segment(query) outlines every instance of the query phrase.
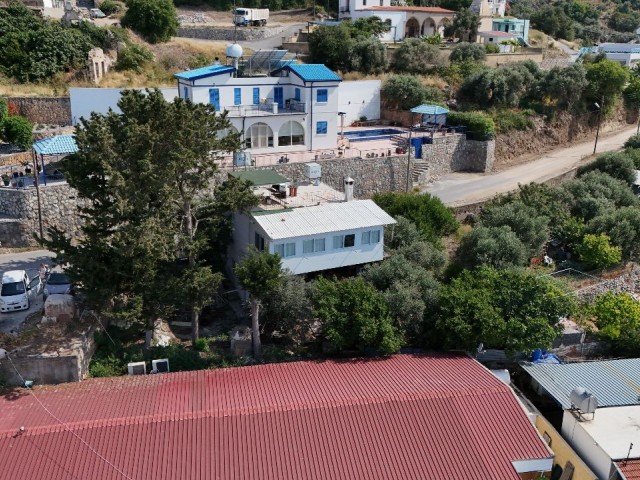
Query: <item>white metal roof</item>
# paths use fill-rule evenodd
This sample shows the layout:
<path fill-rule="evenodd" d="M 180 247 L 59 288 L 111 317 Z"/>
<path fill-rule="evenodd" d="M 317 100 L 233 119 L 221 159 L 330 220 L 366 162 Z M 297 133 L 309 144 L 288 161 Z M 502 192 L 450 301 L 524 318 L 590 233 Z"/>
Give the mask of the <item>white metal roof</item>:
<path fill-rule="evenodd" d="M 348 202 L 330 203 L 314 206 L 271 212 L 253 212 L 254 219 L 271 240 L 275 240 L 331 233 L 394 224 L 395 220 L 371 200 L 356 200 Z"/>
<path fill-rule="evenodd" d="M 24 277 L 25 271 L 23 270 L 15 270 L 11 271 L 8 271 L 3 274 L 2 279 L 2 283 L 13 283 L 22 281 Z"/>

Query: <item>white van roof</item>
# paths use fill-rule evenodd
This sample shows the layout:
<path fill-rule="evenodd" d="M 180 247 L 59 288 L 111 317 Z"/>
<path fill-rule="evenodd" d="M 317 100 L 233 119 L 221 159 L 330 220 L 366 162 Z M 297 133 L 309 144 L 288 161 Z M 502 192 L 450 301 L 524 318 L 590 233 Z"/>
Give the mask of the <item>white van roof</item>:
<path fill-rule="evenodd" d="M 9 283 L 14 283 L 19 282 L 23 280 L 26 272 L 23 270 L 12 270 L 14 271 L 9 271 L 4 273 L 2 277 L 2 284 Z"/>

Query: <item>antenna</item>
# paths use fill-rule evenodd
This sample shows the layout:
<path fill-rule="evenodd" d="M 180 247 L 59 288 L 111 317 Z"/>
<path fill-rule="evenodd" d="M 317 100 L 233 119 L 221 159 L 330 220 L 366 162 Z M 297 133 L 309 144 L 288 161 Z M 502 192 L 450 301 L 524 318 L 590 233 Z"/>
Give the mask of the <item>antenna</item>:
<path fill-rule="evenodd" d="M 633 443 L 630 443 L 630 444 L 627 456 L 624 462 L 626 464 L 629 460 L 631 452 L 633 447 Z"/>
<path fill-rule="evenodd" d="M 233 42 L 234 44 L 237 43 L 237 30 L 238 26 L 236 21 L 234 19 L 233 21 L 234 25 Z M 234 18 L 236 10 L 236 0 L 234 0 L 233 5 L 233 10 L 232 19 Z"/>

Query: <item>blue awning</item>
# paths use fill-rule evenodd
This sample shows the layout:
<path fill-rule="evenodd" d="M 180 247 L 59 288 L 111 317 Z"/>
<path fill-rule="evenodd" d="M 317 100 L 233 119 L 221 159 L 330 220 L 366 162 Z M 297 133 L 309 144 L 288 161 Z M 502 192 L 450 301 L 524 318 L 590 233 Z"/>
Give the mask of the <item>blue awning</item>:
<path fill-rule="evenodd" d="M 440 106 L 427 104 L 423 104 L 410 110 L 413 113 L 417 113 L 427 115 L 440 115 L 449 113 L 449 110 L 445 108 Z"/>
<path fill-rule="evenodd" d="M 76 153 L 79 150 L 76 144 L 74 135 L 59 135 L 47 138 L 38 141 L 33 144 L 33 148 L 38 155 L 63 155 Z"/>

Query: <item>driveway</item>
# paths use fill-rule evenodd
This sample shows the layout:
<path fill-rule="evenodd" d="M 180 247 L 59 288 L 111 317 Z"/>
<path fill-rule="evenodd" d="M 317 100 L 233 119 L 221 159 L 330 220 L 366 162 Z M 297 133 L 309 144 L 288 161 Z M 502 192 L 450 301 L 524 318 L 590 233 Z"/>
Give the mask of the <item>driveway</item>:
<path fill-rule="evenodd" d="M 45 263 L 51 265 L 55 253 L 44 250 L 37 250 L 28 252 L 5 254 L 0 254 L 0 275 L 6 271 L 15 270 L 25 270 L 31 279 L 38 274 L 40 264 Z M 32 301 L 30 309 L 17 312 L 5 313 L 0 313 L 0 332 L 7 333 L 17 329 L 25 320 L 28 315 L 43 308 L 43 299 L 42 292 L 36 296 L 34 301 Z"/>
<path fill-rule="evenodd" d="M 534 161 L 494 174 L 470 173 L 454 173 L 442 176 L 439 180 L 425 187 L 423 191 L 439 197 L 447 206 L 462 206 L 486 200 L 498 195 L 516 190 L 519 184 L 527 184 L 533 182 L 543 182 L 567 172 L 577 165 L 583 159 L 592 155 L 594 142 L 591 140 L 566 148 L 555 150 Z M 620 149 L 630 136 L 636 133 L 636 125 L 616 134 L 599 138 L 597 153 Z"/>

